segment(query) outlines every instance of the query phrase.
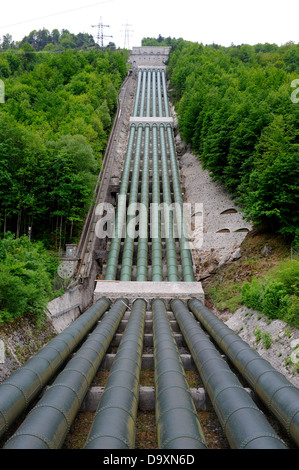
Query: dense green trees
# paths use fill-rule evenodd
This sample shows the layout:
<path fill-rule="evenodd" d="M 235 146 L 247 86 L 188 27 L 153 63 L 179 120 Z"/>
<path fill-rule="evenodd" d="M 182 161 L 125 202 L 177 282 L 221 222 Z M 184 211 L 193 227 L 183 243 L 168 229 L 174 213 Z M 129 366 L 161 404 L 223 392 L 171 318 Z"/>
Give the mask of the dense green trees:
<path fill-rule="evenodd" d="M 32 238 L 42 240 L 47 246 L 59 248 L 74 235 L 78 234 L 85 215 L 92 201 L 94 190 L 117 104 L 118 90 L 127 72 L 127 53 L 123 51 L 66 51 L 60 54 L 27 54 L 24 50 L 0 54 L 0 78 L 5 82 L 5 103 L 0 105 L 0 234 L 10 230 L 18 236 L 28 232 L 28 227 L 32 227 Z M 26 49 L 32 47 L 29 43 L 25 42 Z"/>
<path fill-rule="evenodd" d="M 53 295 L 53 277 L 58 265 L 58 260 L 56 256 L 46 251 L 41 242 L 32 243 L 26 235 L 16 239 L 8 232 L 3 239 L 0 239 L 0 324 L 6 322 L 10 321 L 24 314 L 31 314 L 37 322 L 41 321 L 44 315 L 44 310 L 47 303 Z"/>
<path fill-rule="evenodd" d="M 255 46 L 244 45 L 225 48 L 217 45 L 204 46 L 200 44 L 183 41 L 178 41 L 171 53 L 168 67 L 172 97 L 178 112 L 180 132 L 185 141 L 192 146 L 194 152 L 199 155 L 204 167 L 208 169 L 217 180 L 221 181 L 243 206 L 246 215 L 256 223 L 265 223 L 273 229 L 293 239 L 298 234 L 299 218 L 298 208 L 299 182 L 299 161 L 298 136 L 299 106 L 291 98 L 292 91 L 291 84 L 299 75 L 299 45 L 291 43 L 280 47 L 274 44 L 259 44 Z"/>
<path fill-rule="evenodd" d="M 72 49 L 87 49 L 95 46 L 96 45 L 92 35 L 85 33 L 80 33 L 77 35 L 71 33 L 67 30 L 60 31 L 55 29 L 51 32 L 44 28 L 41 30 L 33 30 L 19 42 L 14 42 L 11 35 L 7 34 L 3 36 L 2 43 L 0 41 L 0 49 L 7 51 L 13 49 L 23 49 L 24 44 L 29 44 L 32 48 L 33 51 L 50 51 Z"/>

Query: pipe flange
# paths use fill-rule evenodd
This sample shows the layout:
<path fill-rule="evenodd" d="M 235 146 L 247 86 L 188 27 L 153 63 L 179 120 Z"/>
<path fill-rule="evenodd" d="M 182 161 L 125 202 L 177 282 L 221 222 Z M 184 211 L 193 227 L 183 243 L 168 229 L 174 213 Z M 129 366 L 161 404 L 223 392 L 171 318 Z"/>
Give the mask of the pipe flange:
<path fill-rule="evenodd" d="M 267 437 L 272 438 L 280 442 L 285 446 L 286 446 L 285 442 L 276 435 L 272 433 L 258 433 L 254 435 L 243 440 L 240 445 L 239 448 L 241 449 L 245 449 L 248 444 L 253 441 L 259 438 L 263 437 Z"/>
<path fill-rule="evenodd" d="M 196 418 L 198 421 L 198 416 L 196 410 L 192 410 L 191 408 L 187 407 L 179 406 L 175 406 L 177 407 L 171 407 L 163 411 L 157 419 L 157 425 L 159 422 L 165 414 L 169 412 L 169 411 L 178 410 L 180 409 L 188 411 L 188 413 L 189 413 L 193 414 Z"/>
<path fill-rule="evenodd" d="M 16 431 L 10 439 L 9 439 L 5 445 L 9 442 L 13 440 L 14 440 L 15 437 L 22 436 L 31 436 L 35 438 L 40 440 L 46 444 L 49 449 L 56 449 L 56 447 L 54 446 L 52 441 L 47 437 L 42 434 L 36 435 L 35 434 L 18 431 Z"/>
<path fill-rule="evenodd" d="M 118 440 L 125 444 L 129 449 L 131 448 L 130 445 L 129 441 L 122 436 L 105 434 L 97 434 L 87 440 L 84 447 L 87 447 L 89 443 L 93 442 L 94 440 L 102 437 L 107 438 L 105 437 L 117 439 Z"/>
<path fill-rule="evenodd" d="M 161 443 L 161 448 L 163 449 L 171 442 L 177 439 L 184 438 L 190 438 L 199 442 L 206 448 L 207 448 L 207 445 L 204 439 L 200 438 L 197 436 L 193 434 L 182 434 L 184 435 L 179 435 L 179 436 L 167 439 L 162 445 Z"/>
<path fill-rule="evenodd" d="M 24 398 L 25 402 L 25 407 L 26 409 L 29 403 L 29 400 L 26 394 L 23 389 L 22 389 L 16 385 L 8 381 L 5 381 L 5 385 L 8 385 L 14 387 L 20 391 Z"/>
<path fill-rule="evenodd" d="M 70 421 L 65 412 L 65 411 L 55 406 L 47 404 L 38 404 L 31 410 L 30 414 L 31 413 L 35 412 L 33 411 L 39 408 L 52 408 L 61 413 L 64 417 L 67 424 L 67 432 L 68 432 L 71 426 L 72 422 L 70 422 Z"/>
<path fill-rule="evenodd" d="M 113 408 L 114 409 L 119 409 L 123 411 L 129 415 L 132 419 L 135 425 L 136 425 L 136 419 L 132 415 L 129 410 L 119 406 L 117 406 L 114 404 L 109 404 L 104 407 L 102 407 L 98 410 L 97 411 L 95 415 L 95 419 L 102 411 Z"/>

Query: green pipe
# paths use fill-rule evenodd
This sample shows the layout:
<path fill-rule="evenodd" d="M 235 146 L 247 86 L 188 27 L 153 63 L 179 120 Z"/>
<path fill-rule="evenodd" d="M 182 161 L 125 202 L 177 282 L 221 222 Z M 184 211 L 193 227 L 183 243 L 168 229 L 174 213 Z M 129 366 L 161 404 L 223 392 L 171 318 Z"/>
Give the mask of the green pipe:
<path fill-rule="evenodd" d="M 94 418 L 93 423 L 84 448 L 87 449 L 133 449 L 135 442 L 135 425 L 138 407 L 139 395 L 139 383 L 143 345 L 143 338 L 146 307 L 146 302 L 142 299 L 137 299 L 133 304 L 131 314 L 116 355 L 102 396 Z"/>
<path fill-rule="evenodd" d="M 150 117 L 151 105 L 151 76 L 152 74 L 150 69 L 149 68 L 147 75 L 147 101 L 146 116 L 149 117 Z"/>
<path fill-rule="evenodd" d="M 143 70 L 139 69 L 138 76 L 137 86 L 136 90 L 135 99 L 133 110 L 133 115 L 135 118 L 138 114 L 138 110 L 140 93 L 142 77 L 142 71 Z"/>
<path fill-rule="evenodd" d="M 164 209 L 164 223 L 166 243 L 167 271 L 168 269 L 168 281 L 173 282 L 179 281 L 177 260 L 176 251 L 176 245 L 174 235 L 173 213 L 172 200 L 171 196 L 170 187 L 168 168 L 168 162 L 166 150 L 165 133 L 165 128 L 162 123 L 160 127 L 161 159 L 162 173 L 163 195 Z"/>
<path fill-rule="evenodd" d="M 106 314 L 97 327 L 58 376 L 29 414 L 18 429 L 6 443 L 3 449 L 60 449 L 86 394 L 116 331 L 127 306 L 123 299 L 119 299 Z"/>
<path fill-rule="evenodd" d="M 156 117 L 156 81 L 156 71 L 157 70 L 153 69 L 152 74 L 152 116 L 155 117 Z"/>
<path fill-rule="evenodd" d="M 157 299 L 152 302 L 155 376 L 156 412 L 156 418 L 158 442 L 158 448 L 163 449 L 206 449 L 207 447 L 201 426 L 191 394 L 178 350 L 167 315 L 164 301 Z"/>
<path fill-rule="evenodd" d="M 133 123 L 130 128 L 130 132 L 128 145 L 126 155 L 123 171 L 120 189 L 117 206 L 114 228 L 114 233 L 111 242 L 108 258 L 105 276 L 105 280 L 115 280 L 117 271 L 118 262 L 122 233 L 124 225 L 126 213 L 126 201 L 129 182 L 131 163 L 136 127 Z"/>
<path fill-rule="evenodd" d="M 176 212 L 176 217 L 177 223 L 179 230 L 179 237 L 181 260 L 183 271 L 183 278 L 185 282 L 195 282 L 194 276 L 191 252 L 188 241 L 186 227 L 184 219 L 183 202 L 181 187 L 177 163 L 172 129 L 170 125 L 167 125 L 167 129 L 168 141 L 170 152 L 170 158 L 172 174 L 173 184 L 173 188 Z"/>
<path fill-rule="evenodd" d="M 162 101 L 161 84 L 161 73 L 159 69 L 157 71 L 157 86 L 158 104 L 158 115 L 159 117 L 163 117 L 163 108 Z"/>
<path fill-rule="evenodd" d="M 165 70 L 162 70 L 162 84 L 163 92 L 164 102 L 165 116 L 168 117 L 169 117 L 169 108 L 167 92 L 166 82 L 165 75 Z"/>
<path fill-rule="evenodd" d="M 201 328 L 195 318 L 181 300 L 171 300 L 171 307 L 191 354 L 209 397 L 232 449 L 286 449 L 285 443 L 280 439 L 251 398 L 215 347 Z"/>
<path fill-rule="evenodd" d="M 121 274 L 120 281 L 131 281 L 134 248 L 135 232 L 135 223 L 137 206 L 138 196 L 138 187 L 140 170 L 141 148 L 143 133 L 143 125 L 139 123 L 138 130 L 136 148 L 134 158 L 134 163 L 131 183 L 128 209 L 127 214 L 127 226 L 122 259 Z"/>
<path fill-rule="evenodd" d="M 149 123 L 145 127 L 145 138 L 144 147 L 143 166 L 142 175 L 141 198 L 140 210 L 139 227 L 138 252 L 137 253 L 137 272 L 136 281 L 147 281 L 148 257 L 148 222 L 149 200 L 149 150 L 150 128 Z"/>
<path fill-rule="evenodd" d="M 61 333 L 59 334 L 0 385 L 0 435 L 2 436 L 33 400 L 54 375 L 78 345 L 109 307 L 110 303 L 106 298 L 101 298 Z"/>
<path fill-rule="evenodd" d="M 144 115 L 145 100 L 146 82 L 146 75 L 147 77 L 146 68 L 143 72 L 142 89 L 141 95 L 141 99 L 139 115 L 141 117 L 145 116 Z"/>
<path fill-rule="evenodd" d="M 153 149 L 152 168 L 152 194 L 151 217 L 151 229 L 152 251 L 152 281 L 163 281 L 162 256 L 161 231 L 160 195 L 160 183 L 159 166 L 158 143 L 157 125 L 155 123 L 152 128 L 152 145 Z"/>
<path fill-rule="evenodd" d="M 299 389 L 292 384 L 280 373 L 273 367 L 235 333 L 213 314 L 203 303 L 196 299 L 189 300 L 189 306 L 194 314 L 229 358 L 233 364 L 250 385 L 261 400 L 279 421 L 297 445 L 299 445 Z"/>

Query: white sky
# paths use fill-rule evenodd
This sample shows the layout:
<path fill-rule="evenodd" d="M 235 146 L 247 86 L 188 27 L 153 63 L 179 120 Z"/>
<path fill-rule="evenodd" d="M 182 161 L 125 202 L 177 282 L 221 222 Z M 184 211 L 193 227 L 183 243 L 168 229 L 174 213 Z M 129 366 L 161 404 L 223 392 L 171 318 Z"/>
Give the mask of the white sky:
<path fill-rule="evenodd" d="M 242 44 L 273 43 L 280 45 L 290 41 L 299 42 L 299 0 L 246 0 L 181 0 L 150 0 L 146 2 L 142 0 L 99 0 L 53 0 L 46 2 L 39 0 L 1 0 L 0 11 L 0 39 L 5 34 L 10 33 L 15 41 L 19 41 L 32 30 L 46 28 L 51 32 L 55 27 L 59 30 L 66 29 L 75 34 L 81 32 L 90 33 L 96 38 L 97 28 L 92 26 L 101 22 L 109 27 L 104 27 L 104 34 L 114 37 L 104 38 L 104 45 L 111 41 L 118 47 L 124 47 L 126 23 L 129 31 L 129 47 L 140 46 L 142 37 L 156 37 L 160 34 L 165 37 L 169 36 L 206 44 L 217 43 L 225 46 Z"/>

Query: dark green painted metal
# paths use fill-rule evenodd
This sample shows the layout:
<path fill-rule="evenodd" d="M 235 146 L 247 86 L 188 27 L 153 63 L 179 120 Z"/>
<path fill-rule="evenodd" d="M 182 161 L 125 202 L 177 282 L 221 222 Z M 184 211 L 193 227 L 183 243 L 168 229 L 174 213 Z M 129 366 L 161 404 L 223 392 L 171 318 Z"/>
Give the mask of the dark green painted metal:
<path fill-rule="evenodd" d="M 130 128 L 130 132 L 128 145 L 126 155 L 123 171 L 115 218 L 114 233 L 111 243 L 108 258 L 105 276 L 105 280 L 115 280 L 117 271 L 118 262 L 120 247 L 126 213 L 126 201 L 129 182 L 131 162 L 136 128 L 135 124 L 132 124 Z"/>
<path fill-rule="evenodd" d="M 118 299 L 102 319 L 100 323 L 80 348 L 34 407 L 18 429 L 6 443 L 3 449 L 57 449 L 61 447 L 73 421 L 81 406 L 82 402 L 108 348 L 127 306 L 123 299 Z"/>
<path fill-rule="evenodd" d="M 66 360 L 69 355 L 88 333 L 109 307 L 110 303 L 105 297 L 98 301 L 77 319 L 61 333 L 59 334 L 0 385 L 0 436 L 4 433 L 33 400 L 41 390 L 49 381 Z"/>
<path fill-rule="evenodd" d="M 156 81 L 156 71 L 157 70 L 153 69 L 152 74 L 152 116 L 155 117 L 156 117 Z"/>
<path fill-rule="evenodd" d="M 139 219 L 139 237 L 138 241 L 137 264 L 137 270 L 136 281 L 146 281 L 148 276 L 147 277 L 148 263 L 148 224 L 149 202 L 149 148 L 150 130 L 150 126 L 147 124 L 145 127 L 145 136 L 143 162 L 142 174 L 141 193 L 141 199 Z"/>
<path fill-rule="evenodd" d="M 166 243 L 167 272 L 168 281 L 175 282 L 179 281 L 175 239 L 174 236 L 174 222 L 172 201 L 170 187 L 170 183 L 168 169 L 168 161 L 166 149 L 165 134 L 165 126 L 161 124 L 160 127 L 161 160 L 162 174 L 164 213 L 164 223 Z"/>
<path fill-rule="evenodd" d="M 152 194 L 151 217 L 151 230 L 152 252 L 152 281 L 163 281 L 162 258 L 161 229 L 160 197 L 160 182 L 159 167 L 158 144 L 158 133 L 157 126 L 155 123 L 152 128 L 152 146 L 153 150 L 152 167 Z"/>
<path fill-rule="evenodd" d="M 138 76 L 137 86 L 136 90 L 135 99 L 133 110 L 133 115 L 135 118 L 138 114 L 138 111 L 140 94 L 142 78 L 142 71 L 143 70 L 139 69 Z"/>
<path fill-rule="evenodd" d="M 196 320 L 181 300 L 171 300 L 171 307 L 187 344 L 198 371 L 217 415 L 226 435 L 231 448 L 236 449 L 287 449 L 285 443 L 280 439 L 251 398 L 215 347 L 201 328 Z"/>
<path fill-rule="evenodd" d="M 172 128 L 169 124 L 167 127 L 168 143 L 170 151 L 170 159 L 172 174 L 174 198 L 175 202 L 176 216 L 177 225 L 179 233 L 179 237 L 181 260 L 183 271 L 183 278 L 185 282 L 194 282 L 193 264 L 192 261 L 191 250 L 189 246 L 187 231 L 184 219 L 183 202 L 182 192 L 177 164 Z"/>
<path fill-rule="evenodd" d="M 84 449 L 130 449 L 134 448 L 135 440 L 135 423 L 137 414 L 139 397 L 139 381 L 141 366 L 143 343 L 143 338 L 146 307 L 146 302 L 142 299 L 138 299 L 134 301 L 130 317 L 114 360 L 111 369 L 106 385 L 93 421 L 92 427 L 85 445 Z"/>
<path fill-rule="evenodd" d="M 267 407 L 277 418 L 298 446 L 299 444 L 299 390 L 280 373 L 273 367 L 235 333 L 213 314 L 203 303 L 196 299 L 189 300 L 189 306 L 194 314 L 207 330 L 220 347 L 247 381 L 257 395 Z"/>
<path fill-rule="evenodd" d="M 161 75 L 162 79 L 162 85 L 164 102 L 165 116 L 168 117 L 170 116 L 169 109 L 168 99 L 166 83 L 165 70 L 162 69 Z"/>
<path fill-rule="evenodd" d="M 159 117 L 163 117 L 163 105 L 162 101 L 161 84 L 161 72 L 159 68 L 157 71 L 157 87 L 158 105 L 158 115 Z"/>
<path fill-rule="evenodd" d="M 153 330 L 155 377 L 156 409 L 156 416 L 158 445 L 160 449 L 206 449 L 207 447 L 201 426 L 191 394 L 179 353 L 171 328 L 168 318 L 164 302 L 159 299 L 152 301 L 153 321 Z"/>
<path fill-rule="evenodd" d="M 127 213 L 127 225 L 122 260 L 120 281 L 131 281 L 135 236 L 135 231 L 136 211 L 138 208 L 137 204 L 138 198 L 138 187 L 140 171 L 141 148 L 143 133 L 143 128 L 142 124 L 139 124 L 138 128 L 136 148 L 134 155 L 133 171 L 130 189 L 129 203 Z"/>

